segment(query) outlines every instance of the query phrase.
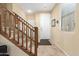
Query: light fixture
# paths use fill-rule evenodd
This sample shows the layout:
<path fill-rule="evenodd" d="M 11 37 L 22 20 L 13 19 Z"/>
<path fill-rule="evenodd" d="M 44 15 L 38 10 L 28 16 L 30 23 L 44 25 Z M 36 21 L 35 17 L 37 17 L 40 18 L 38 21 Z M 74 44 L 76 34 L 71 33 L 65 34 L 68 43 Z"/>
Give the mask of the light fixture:
<path fill-rule="evenodd" d="M 32 10 L 28 9 L 30 10 L 27 10 L 27 13 L 32 13 Z"/>

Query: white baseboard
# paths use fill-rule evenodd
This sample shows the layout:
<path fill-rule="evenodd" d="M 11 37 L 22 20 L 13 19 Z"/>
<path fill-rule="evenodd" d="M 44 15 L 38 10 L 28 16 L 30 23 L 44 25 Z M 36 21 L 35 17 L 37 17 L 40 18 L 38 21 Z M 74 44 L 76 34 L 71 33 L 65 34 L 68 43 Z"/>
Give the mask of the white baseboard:
<path fill-rule="evenodd" d="M 60 46 L 56 43 L 54 44 L 67 56 L 69 56 Z"/>

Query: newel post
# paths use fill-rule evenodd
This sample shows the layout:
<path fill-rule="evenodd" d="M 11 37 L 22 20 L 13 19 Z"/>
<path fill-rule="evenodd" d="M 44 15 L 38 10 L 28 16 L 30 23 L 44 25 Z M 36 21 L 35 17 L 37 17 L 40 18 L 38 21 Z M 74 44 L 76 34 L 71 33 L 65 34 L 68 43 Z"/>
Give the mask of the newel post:
<path fill-rule="evenodd" d="M 0 34 L 1 32 L 1 14 L 0 16 Z"/>
<path fill-rule="evenodd" d="M 35 56 L 37 56 L 37 52 L 38 44 L 38 27 L 34 27 L 35 29 Z"/>

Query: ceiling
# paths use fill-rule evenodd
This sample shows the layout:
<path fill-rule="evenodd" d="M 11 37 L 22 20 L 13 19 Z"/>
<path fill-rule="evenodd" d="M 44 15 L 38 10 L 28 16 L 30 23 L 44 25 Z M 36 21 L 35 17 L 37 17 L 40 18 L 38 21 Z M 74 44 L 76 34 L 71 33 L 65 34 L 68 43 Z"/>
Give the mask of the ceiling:
<path fill-rule="evenodd" d="M 20 3 L 18 4 L 27 14 L 27 10 L 31 10 L 33 12 L 31 13 L 43 12 L 48 12 L 52 10 L 55 5 L 55 3 Z"/>

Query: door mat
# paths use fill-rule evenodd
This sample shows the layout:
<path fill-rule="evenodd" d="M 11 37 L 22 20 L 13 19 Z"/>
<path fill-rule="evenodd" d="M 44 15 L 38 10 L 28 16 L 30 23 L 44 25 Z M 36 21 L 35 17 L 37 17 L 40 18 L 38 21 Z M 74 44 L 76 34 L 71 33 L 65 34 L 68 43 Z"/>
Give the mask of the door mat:
<path fill-rule="evenodd" d="M 39 45 L 52 45 L 49 40 L 50 39 L 41 39 Z"/>

